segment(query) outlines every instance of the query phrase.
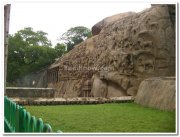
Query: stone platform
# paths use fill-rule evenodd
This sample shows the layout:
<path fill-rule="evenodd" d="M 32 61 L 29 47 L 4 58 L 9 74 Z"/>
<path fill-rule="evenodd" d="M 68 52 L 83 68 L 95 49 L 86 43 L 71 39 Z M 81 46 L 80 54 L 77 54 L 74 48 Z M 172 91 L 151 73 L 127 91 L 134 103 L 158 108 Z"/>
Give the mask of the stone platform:
<path fill-rule="evenodd" d="M 103 98 L 96 98 L 98 97 L 94 98 L 91 97 L 87 98 L 10 98 L 18 104 L 21 105 L 63 105 L 80 104 L 96 104 L 113 103 L 119 103 L 132 102 L 134 101 L 134 97 L 132 96 L 124 96 L 122 97 Z"/>

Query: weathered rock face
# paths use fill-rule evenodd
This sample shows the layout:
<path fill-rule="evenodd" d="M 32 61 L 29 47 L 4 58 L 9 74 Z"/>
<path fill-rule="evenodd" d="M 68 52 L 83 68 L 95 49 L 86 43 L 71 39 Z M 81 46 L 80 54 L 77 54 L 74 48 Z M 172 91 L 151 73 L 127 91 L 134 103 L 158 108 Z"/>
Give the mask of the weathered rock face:
<path fill-rule="evenodd" d="M 56 96 L 67 97 L 95 96 L 112 97 L 130 95 L 135 96 L 141 81 L 149 77 L 167 76 L 171 76 L 175 75 L 175 31 L 171 14 L 170 14 L 169 6 L 165 5 L 153 5 L 151 8 L 136 14 L 121 18 L 106 25 L 102 29 L 99 34 L 81 43 L 68 53 L 66 54 L 48 68 L 48 82 L 49 87 L 56 87 L 58 91 Z"/>
<path fill-rule="evenodd" d="M 108 25 L 116 21 L 118 21 L 118 20 L 131 15 L 135 14 L 135 12 L 125 12 L 127 13 L 122 13 L 118 14 L 108 17 L 97 23 L 92 27 L 92 35 L 98 35 L 103 28 Z"/>
<path fill-rule="evenodd" d="M 159 78 L 155 77 L 157 78 L 150 78 L 143 81 L 142 82 L 139 87 L 139 89 L 135 99 L 135 102 L 144 106 L 152 107 L 164 110 L 175 110 L 175 87 L 176 89 L 175 82 L 175 78 L 173 77 L 161 77 L 163 78 L 157 77 Z"/>

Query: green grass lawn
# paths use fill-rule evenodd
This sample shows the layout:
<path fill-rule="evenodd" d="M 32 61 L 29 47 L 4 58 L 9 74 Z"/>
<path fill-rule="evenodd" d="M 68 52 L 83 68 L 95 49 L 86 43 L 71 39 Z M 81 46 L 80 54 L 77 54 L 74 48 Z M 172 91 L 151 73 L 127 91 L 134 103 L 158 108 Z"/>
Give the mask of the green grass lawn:
<path fill-rule="evenodd" d="M 24 106 L 30 113 L 38 118 L 42 118 L 45 123 L 49 123 L 52 127 L 53 131 L 61 130 L 63 132 L 175 132 L 175 112 L 162 111 L 157 109 L 147 108 L 141 106 L 134 103 L 113 103 L 109 104 L 87 105 L 68 105 L 46 106 Z"/>

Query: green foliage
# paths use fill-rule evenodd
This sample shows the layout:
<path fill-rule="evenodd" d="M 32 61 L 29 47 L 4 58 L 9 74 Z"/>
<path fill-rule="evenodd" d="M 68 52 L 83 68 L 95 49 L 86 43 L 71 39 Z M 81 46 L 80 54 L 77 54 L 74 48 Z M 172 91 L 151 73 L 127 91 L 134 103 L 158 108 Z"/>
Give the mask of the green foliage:
<path fill-rule="evenodd" d="M 79 26 L 71 28 L 60 37 L 59 40 L 65 44 L 66 46 L 67 44 L 67 51 L 69 51 L 74 48 L 74 46 L 80 43 L 86 39 L 92 36 L 91 30 L 85 27 L 81 26 Z"/>
<path fill-rule="evenodd" d="M 43 118 L 44 121 L 50 123 L 55 131 L 60 130 L 63 132 L 175 132 L 175 112 L 163 111 L 156 109 L 149 108 L 143 107 L 134 103 L 115 103 L 111 104 L 87 105 L 71 105 L 49 106 L 26 106 L 26 109 L 31 112 L 35 116 Z"/>
<path fill-rule="evenodd" d="M 46 33 L 42 31 L 35 31 L 37 32 L 33 31 L 34 30 L 30 27 L 26 28 L 24 28 L 24 29 L 17 32 L 16 35 L 20 36 L 23 40 L 24 41 L 28 43 L 29 45 L 34 46 L 38 45 L 41 46 L 52 46 L 51 41 L 47 39 L 47 33 Z"/>
<path fill-rule="evenodd" d="M 11 83 L 11 82 L 17 78 L 19 78 L 27 74 L 38 70 L 51 64 L 56 60 L 54 59 L 58 57 L 63 54 L 61 54 L 51 47 L 51 42 L 46 38 L 47 33 L 40 31 L 35 32 L 30 28 L 26 28 L 24 29 L 19 31 L 13 35 L 10 35 L 9 38 L 8 56 L 7 71 L 7 82 Z"/>
<path fill-rule="evenodd" d="M 59 57 L 66 53 L 66 48 L 65 44 L 61 43 L 62 44 L 58 43 L 57 44 L 55 47 L 55 51 L 56 49 L 57 54 Z"/>

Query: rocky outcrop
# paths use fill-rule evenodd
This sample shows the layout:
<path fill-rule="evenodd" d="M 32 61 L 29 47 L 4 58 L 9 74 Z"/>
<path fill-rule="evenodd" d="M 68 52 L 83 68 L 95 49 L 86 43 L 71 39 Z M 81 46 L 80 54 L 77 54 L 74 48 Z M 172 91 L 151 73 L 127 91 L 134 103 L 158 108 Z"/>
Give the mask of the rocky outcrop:
<path fill-rule="evenodd" d="M 141 81 L 150 77 L 169 76 L 175 76 L 175 31 L 171 15 L 169 11 L 169 5 L 153 5 L 152 7 L 139 13 L 134 13 L 131 15 L 116 20 L 104 26 L 99 34 L 92 37 L 79 44 L 72 50 L 66 54 L 49 67 L 48 72 L 48 87 L 56 87 L 58 91 L 56 97 L 77 97 L 92 96 L 97 97 L 101 96 L 106 97 L 112 97 L 132 95 L 136 96 Z"/>
<path fill-rule="evenodd" d="M 175 92 L 176 94 L 175 88 L 176 90 L 175 82 L 175 78 L 173 77 L 157 77 L 155 78 L 150 78 L 145 80 L 141 82 L 137 95 L 135 98 L 135 102 L 144 106 L 146 106 L 160 109 L 165 110 L 175 110 Z"/>
<path fill-rule="evenodd" d="M 98 35 L 103 28 L 108 25 L 113 23 L 114 22 L 118 21 L 118 20 L 131 15 L 135 14 L 135 12 L 125 12 L 127 13 L 122 13 L 118 14 L 108 17 L 97 23 L 92 27 L 92 35 L 95 36 L 93 35 Z"/>

